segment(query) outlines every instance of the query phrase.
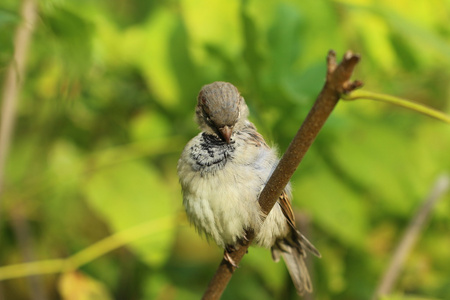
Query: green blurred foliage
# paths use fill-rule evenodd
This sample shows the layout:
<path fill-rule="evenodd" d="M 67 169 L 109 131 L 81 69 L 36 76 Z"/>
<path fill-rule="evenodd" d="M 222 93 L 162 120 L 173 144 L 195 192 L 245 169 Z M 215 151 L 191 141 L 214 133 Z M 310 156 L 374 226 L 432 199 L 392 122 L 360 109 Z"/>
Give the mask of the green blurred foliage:
<path fill-rule="evenodd" d="M 98 282 L 116 299 L 199 299 L 220 260 L 221 250 L 197 236 L 184 217 L 176 170 L 177 159 L 185 143 L 199 131 L 193 119 L 196 96 L 202 85 L 218 80 L 233 82 L 239 88 L 250 107 L 252 120 L 270 143 L 278 146 L 282 154 L 299 127 L 324 83 L 326 54 L 329 49 L 335 49 L 340 57 L 349 48 L 363 56 L 354 76 L 364 81 L 367 89 L 408 98 L 450 113 L 450 2 L 443 0 L 398 1 L 352 0 L 331 1 L 257 0 L 88 1 L 46 0 L 39 3 L 39 17 L 29 55 L 12 148 L 8 158 L 0 224 L 0 262 L 1 266 L 24 262 L 13 221 L 18 213 L 29 226 L 28 238 L 37 260 L 67 257 L 118 231 L 152 220 L 173 215 L 175 224 L 170 230 L 162 229 L 145 238 L 88 263 L 81 268 L 87 282 Z M 369 101 L 339 104 L 292 179 L 295 209 L 309 220 L 302 230 L 324 255 L 322 259 L 310 259 L 316 299 L 368 299 L 372 294 L 406 225 L 422 202 L 439 174 L 450 169 L 450 127 L 413 112 Z M 448 193 L 437 207 L 408 260 L 393 295 L 383 299 L 449 299 L 450 291 L 450 197 Z M 223 299 L 296 299 L 295 292 L 283 263 L 275 264 L 266 249 L 251 249 L 225 292 Z M 4 79 L 13 51 L 14 30 L 20 22 L 20 0 L 3 0 L 0 5 L 0 79 Z M 2 289 L 7 299 L 28 299 L 31 292 L 25 277 L 2 282 Z M 48 299 L 59 299 L 57 288 L 60 274 L 41 276 Z"/>

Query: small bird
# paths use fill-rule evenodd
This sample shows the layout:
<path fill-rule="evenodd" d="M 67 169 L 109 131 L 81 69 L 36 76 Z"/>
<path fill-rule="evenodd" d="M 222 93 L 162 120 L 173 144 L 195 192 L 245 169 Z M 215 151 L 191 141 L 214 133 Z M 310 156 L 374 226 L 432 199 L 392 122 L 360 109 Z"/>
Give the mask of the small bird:
<path fill-rule="evenodd" d="M 271 212 L 265 217 L 258 203 L 259 195 L 279 161 L 275 150 L 270 148 L 251 122 L 247 119 L 249 111 L 244 99 L 234 85 L 226 82 L 215 82 L 204 86 L 199 93 L 196 109 L 196 120 L 202 132 L 189 141 L 185 147 L 178 162 L 177 170 L 183 193 L 183 202 L 188 218 L 200 234 L 214 240 L 218 246 L 224 248 L 224 258 L 231 264 L 236 266 L 229 255 L 234 250 L 246 239 L 246 232 L 252 230 L 255 236 L 253 243 L 258 246 L 271 248 L 273 260 L 277 262 L 283 257 L 298 294 L 312 291 L 312 284 L 305 264 L 306 250 L 320 257 L 318 250 L 296 229 L 293 212 L 290 202 L 290 184 L 285 188 Z"/>

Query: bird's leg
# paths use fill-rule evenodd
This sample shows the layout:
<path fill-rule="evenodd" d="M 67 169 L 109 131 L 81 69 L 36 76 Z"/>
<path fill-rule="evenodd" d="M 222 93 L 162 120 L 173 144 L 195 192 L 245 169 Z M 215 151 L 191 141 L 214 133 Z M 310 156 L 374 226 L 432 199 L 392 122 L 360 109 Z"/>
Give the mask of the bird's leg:
<path fill-rule="evenodd" d="M 224 259 L 231 265 L 236 268 L 240 267 L 235 263 L 235 262 L 231 256 L 231 252 L 232 253 L 237 250 L 242 246 L 248 243 L 250 240 L 247 235 L 250 233 L 246 230 L 243 236 L 239 238 L 238 239 L 236 244 L 232 245 L 227 245 L 225 246 L 224 255 Z M 245 252 L 248 253 L 248 250 Z"/>
<path fill-rule="evenodd" d="M 224 250 L 224 258 L 229 264 L 235 268 L 239 268 L 239 267 L 235 262 L 231 256 L 230 254 L 235 251 L 237 250 L 235 246 L 231 245 L 227 245 Z"/>
<path fill-rule="evenodd" d="M 247 230 L 245 230 L 244 234 L 240 239 L 239 237 L 238 243 L 243 246 L 247 244 L 250 240 L 248 236 L 251 233 Z M 247 252 L 245 253 L 248 253 L 248 249 Z"/>

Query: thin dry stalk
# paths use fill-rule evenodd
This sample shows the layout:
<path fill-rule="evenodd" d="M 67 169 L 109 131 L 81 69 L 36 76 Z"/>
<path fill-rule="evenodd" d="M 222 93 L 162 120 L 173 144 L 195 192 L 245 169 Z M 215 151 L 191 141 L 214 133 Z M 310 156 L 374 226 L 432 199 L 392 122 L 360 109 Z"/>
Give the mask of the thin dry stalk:
<path fill-rule="evenodd" d="M 2 103 L 0 123 L 0 222 L 1 220 L 5 165 L 10 147 L 16 118 L 16 113 L 18 102 L 18 95 L 22 87 L 26 66 L 26 59 L 29 46 L 37 17 L 37 6 L 35 0 L 24 0 L 21 9 L 22 23 L 17 29 L 14 39 L 14 51 L 13 58 L 7 70 L 4 83 L 2 97 Z M 0 300 L 4 299 L 1 285 L 0 287 Z M 33 289 L 33 285 L 30 287 Z"/>
<path fill-rule="evenodd" d="M 396 282 L 406 259 L 414 246 L 433 208 L 441 197 L 443 195 L 450 189 L 450 177 L 447 175 L 441 175 L 436 181 L 429 194 L 415 215 L 411 220 L 404 234 L 396 248 L 387 269 L 381 279 L 372 299 L 377 299 L 381 296 L 389 294 Z"/>
<path fill-rule="evenodd" d="M 23 83 L 26 66 L 26 59 L 29 46 L 37 17 L 37 10 L 35 0 L 24 0 L 21 13 L 22 17 L 22 23 L 17 29 L 14 40 L 14 57 L 7 70 L 3 88 L 0 130 L 0 202 L 2 197 L 5 165 L 11 142 L 14 129 L 18 100 L 18 95 L 21 89 Z"/>

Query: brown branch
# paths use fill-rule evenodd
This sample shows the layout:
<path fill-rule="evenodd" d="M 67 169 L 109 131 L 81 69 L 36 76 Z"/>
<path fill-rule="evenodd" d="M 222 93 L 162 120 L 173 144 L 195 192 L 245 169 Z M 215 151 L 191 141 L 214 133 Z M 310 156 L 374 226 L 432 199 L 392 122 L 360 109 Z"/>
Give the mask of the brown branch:
<path fill-rule="evenodd" d="M 259 203 L 263 212 L 267 215 L 269 213 L 300 163 L 307 151 L 339 100 L 341 94 L 350 92 L 363 84 L 358 81 L 351 82 L 350 79 L 354 69 L 360 58 L 356 55 L 349 51 L 345 54 L 341 63 L 337 65 L 335 52 L 331 50 L 327 57 L 327 73 L 325 85 L 305 120 L 261 193 L 259 199 Z M 202 299 L 219 299 L 226 287 L 235 269 L 227 261 L 222 260 Z M 230 255 L 233 261 L 237 264 L 241 261 L 253 239 L 253 233 L 249 233 L 247 242 L 236 251 L 232 252 Z"/>
<path fill-rule="evenodd" d="M 396 248 L 387 269 L 381 279 L 372 299 L 374 300 L 384 295 L 389 294 L 396 281 L 406 259 L 417 240 L 421 231 L 425 224 L 432 209 L 440 198 L 444 194 L 450 189 L 450 177 L 447 175 L 441 175 L 437 180 L 424 202 L 408 225 L 402 238 Z"/>

